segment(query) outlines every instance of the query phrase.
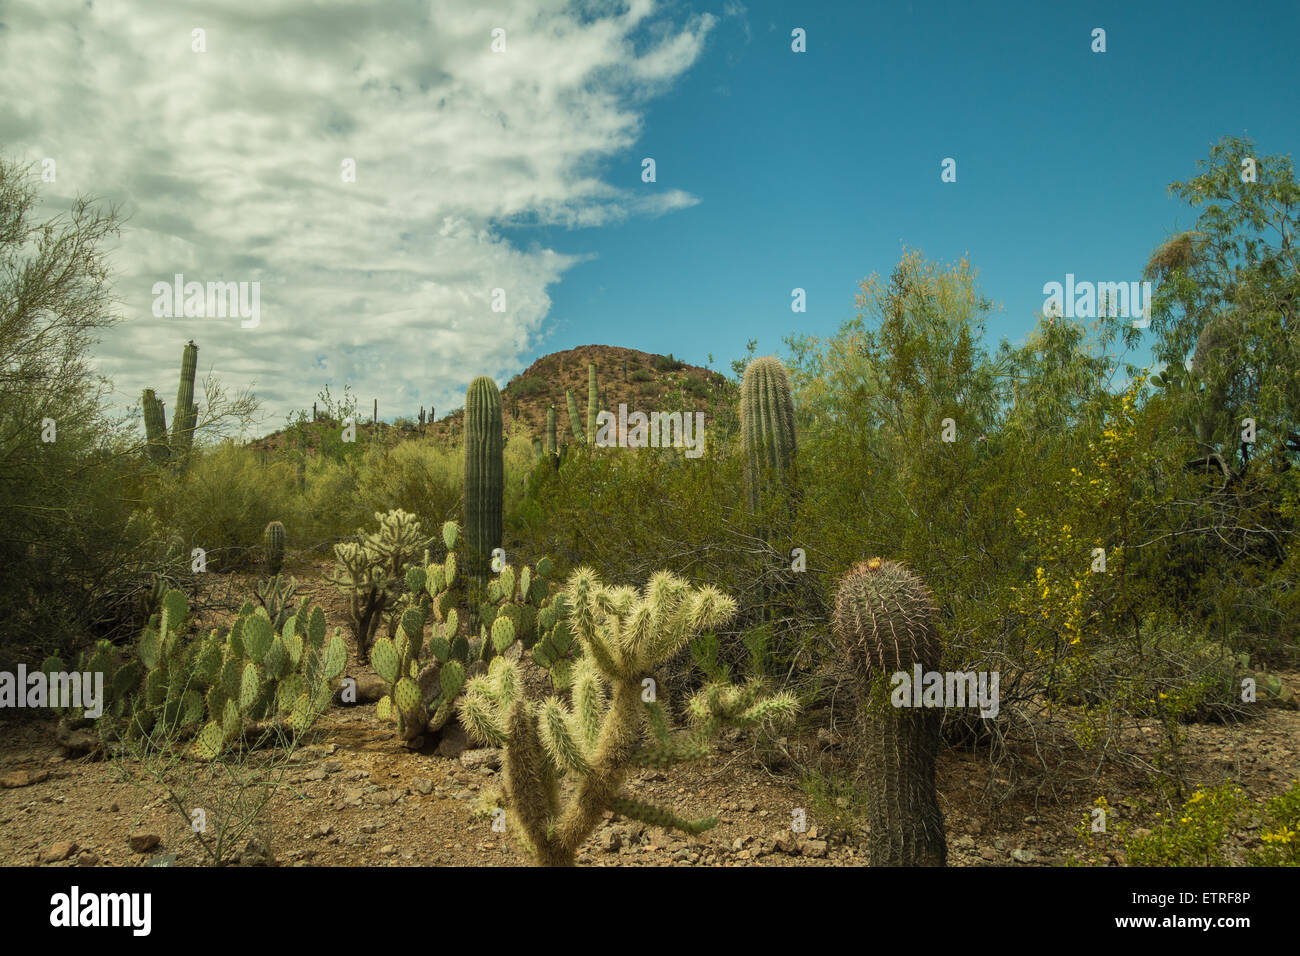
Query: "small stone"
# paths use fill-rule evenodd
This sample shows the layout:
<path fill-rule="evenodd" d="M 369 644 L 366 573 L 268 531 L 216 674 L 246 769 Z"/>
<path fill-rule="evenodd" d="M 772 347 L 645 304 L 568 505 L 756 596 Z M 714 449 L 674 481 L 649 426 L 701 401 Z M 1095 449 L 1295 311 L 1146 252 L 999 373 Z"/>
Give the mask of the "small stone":
<path fill-rule="evenodd" d="M 306 780 L 311 781 L 318 781 L 323 780 L 326 776 L 326 771 L 322 768 L 313 768 L 304 775 Z"/>
<path fill-rule="evenodd" d="M 98 855 L 92 851 L 83 851 L 78 857 L 77 862 L 79 866 L 86 867 L 94 867 L 99 865 L 100 859 Z"/>
<path fill-rule="evenodd" d="M 993 862 L 998 859 L 998 854 L 994 849 L 987 847 L 980 850 L 980 857 L 986 861 Z"/>
<path fill-rule="evenodd" d="M 70 841 L 62 841 L 51 845 L 40 853 L 40 862 L 45 863 L 49 863 L 58 862 L 67 859 L 77 848 L 76 844 Z"/>
<path fill-rule="evenodd" d="M 1020 848 L 1016 848 L 1011 854 L 1013 860 L 1022 863 L 1032 863 L 1037 859 L 1036 854 L 1031 850 Z"/>
<path fill-rule="evenodd" d="M 332 759 L 324 762 L 323 767 L 326 772 L 330 774 L 336 773 L 342 771 L 343 767 L 343 761 L 336 759 Z"/>
<path fill-rule="evenodd" d="M 483 749 L 466 750 L 460 756 L 460 762 L 462 766 L 471 771 L 480 770 L 485 767 L 499 768 L 501 763 L 501 750 L 494 748 L 481 748 Z"/>
<path fill-rule="evenodd" d="M 438 755 L 450 759 L 458 759 L 464 754 L 469 745 L 468 738 L 463 728 L 457 723 L 452 723 L 444 727 L 437 750 Z"/>
<path fill-rule="evenodd" d="M 397 850 L 395 846 L 391 844 L 387 844 L 380 848 L 379 853 L 385 856 L 392 856 L 396 854 Z"/>
<path fill-rule="evenodd" d="M 412 780 L 412 785 L 413 789 L 422 794 L 427 795 L 431 793 L 434 785 L 432 779 L 420 777 Z"/>
<path fill-rule="evenodd" d="M 333 831 L 332 825 L 325 823 L 316 828 L 314 835 L 321 838 L 330 836 Z"/>
<path fill-rule="evenodd" d="M 828 845 L 826 841 L 822 840 L 809 839 L 803 845 L 801 851 L 801 855 L 814 858 L 823 858 L 827 856 L 828 849 Z"/>
<path fill-rule="evenodd" d="M 157 847 L 161 842 L 161 838 L 158 834 L 145 832 L 137 832 L 130 835 L 128 839 L 128 843 L 132 851 L 143 854 Z"/>
<path fill-rule="evenodd" d="M 372 834 L 376 832 L 377 828 L 375 824 L 371 823 L 365 823 L 360 826 L 360 832 L 368 834 Z"/>
<path fill-rule="evenodd" d="M 750 813 L 755 812 L 757 805 L 754 800 L 742 800 L 739 804 L 740 809 L 745 812 Z"/>
<path fill-rule="evenodd" d="M 15 789 L 35 784 L 47 780 L 50 776 L 50 772 L 46 770 L 29 771 L 24 769 L 11 772 L 0 778 L 0 788 L 9 789 Z"/>

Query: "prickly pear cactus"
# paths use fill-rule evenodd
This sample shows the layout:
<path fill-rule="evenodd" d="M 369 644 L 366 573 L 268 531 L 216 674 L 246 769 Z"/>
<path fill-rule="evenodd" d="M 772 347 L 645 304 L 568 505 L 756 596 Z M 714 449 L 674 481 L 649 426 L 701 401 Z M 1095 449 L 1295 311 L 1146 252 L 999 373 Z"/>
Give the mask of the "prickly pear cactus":
<path fill-rule="evenodd" d="M 935 607 L 932 595 L 921 580 L 897 562 L 874 559 L 858 564 L 841 580 L 835 602 L 833 629 L 847 666 L 855 682 L 860 707 L 861 743 L 869 779 L 870 862 L 872 866 L 946 866 L 946 844 L 943 819 L 935 789 L 935 767 L 943 713 L 934 707 L 894 707 L 887 697 L 891 675 L 900 671 L 912 676 L 915 664 L 925 671 L 938 670 L 941 650 L 933 626 Z"/>
<path fill-rule="evenodd" d="M 469 677 L 517 643 L 548 671 L 557 687 L 567 686 L 569 668 L 577 650 L 563 593 L 553 593 L 550 560 L 543 558 L 535 568 L 504 566 L 483 591 L 484 602 L 478 606 L 479 636 L 466 635 L 471 614 L 455 606 L 457 599 L 472 598 L 476 592 L 461 587 L 460 568 L 466 541 L 455 521 L 445 523 L 442 534 L 447 556 L 407 575 L 408 587 L 422 586 L 425 594 L 409 597 L 391 638 L 382 638 L 376 642 L 371 658 L 377 674 L 390 685 L 389 693 L 379 702 L 377 712 L 381 720 L 396 720 L 401 738 L 408 747 L 422 746 L 425 735 L 441 730 L 454 713 L 456 704 Z M 430 627 L 427 644 L 423 637 L 425 623 Z"/>

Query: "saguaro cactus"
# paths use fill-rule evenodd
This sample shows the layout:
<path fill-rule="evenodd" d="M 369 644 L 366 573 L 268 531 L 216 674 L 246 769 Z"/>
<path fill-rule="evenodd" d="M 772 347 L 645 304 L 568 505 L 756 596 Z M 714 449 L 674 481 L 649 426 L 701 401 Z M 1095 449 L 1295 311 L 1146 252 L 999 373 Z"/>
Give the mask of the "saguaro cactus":
<path fill-rule="evenodd" d="M 148 458 L 156 463 L 163 463 L 168 459 L 167 432 L 163 403 L 157 399 L 154 389 L 144 389 L 142 397 L 142 409 L 146 434 Z"/>
<path fill-rule="evenodd" d="M 464 522 L 467 547 L 468 576 L 482 588 L 486 587 L 490 574 L 489 562 L 493 551 L 501 547 L 504 480 L 502 412 L 500 393 L 491 377 L 479 376 L 468 387 L 465 410 L 465 443 Z"/>
<path fill-rule="evenodd" d="M 597 427 L 596 423 L 598 411 L 597 365 L 590 362 L 588 372 L 588 395 L 587 418 L 586 436 L 588 444 L 594 444 Z"/>
<path fill-rule="evenodd" d="M 793 477 L 796 449 L 793 403 L 786 368 L 774 357 L 760 357 L 750 362 L 742 378 L 740 417 L 745 466 L 746 491 L 751 511 L 760 511 L 766 491 L 777 483 L 790 481 Z"/>
<path fill-rule="evenodd" d="M 891 705 L 884 690 L 897 671 L 912 675 L 917 664 L 925 672 L 939 669 L 940 647 L 933 630 L 934 600 L 923 582 L 901 564 L 876 558 L 856 565 L 841 581 L 835 601 L 833 629 L 855 684 L 860 706 L 861 744 L 869 781 L 870 863 L 874 866 L 946 866 L 946 845 L 943 819 L 935 789 L 935 765 L 940 738 L 941 710 L 931 707 L 900 707 Z"/>
<path fill-rule="evenodd" d="M 278 575 L 281 569 L 285 552 L 285 530 L 283 524 L 277 520 L 270 521 L 264 531 L 264 545 L 269 574 L 273 576 Z"/>
<path fill-rule="evenodd" d="M 558 445 L 556 431 L 556 414 L 555 405 L 548 406 L 546 425 L 546 452 L 551 455 L 558 455 Z"/>
<path fill-rule="evenodd" d="M 173 415 L 171 449 L 173 456 L 185 455 L 192 446 L 194 428 L 197 422 L 197 406 L 193 403 L 198 347 L 191 339 L 187 344 L 184 350 L 176 404 Z"/>

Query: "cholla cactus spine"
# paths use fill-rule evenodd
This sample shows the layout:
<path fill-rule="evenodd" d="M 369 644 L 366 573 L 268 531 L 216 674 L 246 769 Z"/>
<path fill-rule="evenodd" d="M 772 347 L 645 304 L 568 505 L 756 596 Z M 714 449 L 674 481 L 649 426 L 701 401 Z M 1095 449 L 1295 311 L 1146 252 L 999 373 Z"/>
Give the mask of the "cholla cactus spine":
<path fill-rule="evenodd" d="M 710 685 L 691 701 L 696 733 L 674 736 L 661 703 L 643 701 L 642 679 L 703 630 L 722 625 L 736 613 L 735 601 L 708 585 L 697 589 L 667 572 L 655 575 L 641 595 L 630 588 L 604 586 L 589 568 L 576 570 L 565 593 L 572 625 L 585 651 L 573 668 L 570 705 L 555 697 L 536 703 L 522 700 L 519 669 L 503 657 L 493 661 L 487 676 L 471 680 L 461 705 L 462 719 L 473 739 L 505 747 L 505 781 L 511 817 L 524 835 L 535 862 L 544 865 L 573 865 L 578 849 L 609 809 L 648 823 L 699 833 L 717 823 L 713 817 L 689 822 L 666 810 L 635 801 L 620 792 L 628 771 L 635 765 L 665 765 L 697 759 L 707 751 L 707 736 L 726 724 L 753 725 L 769 719 L 789 719 L 798 708 L 790 695 L 767 696 L 758 684 L 741 687 Z M 559 781 L 567 773 L 576 777 L 573 793 L 561 803 Z"/>

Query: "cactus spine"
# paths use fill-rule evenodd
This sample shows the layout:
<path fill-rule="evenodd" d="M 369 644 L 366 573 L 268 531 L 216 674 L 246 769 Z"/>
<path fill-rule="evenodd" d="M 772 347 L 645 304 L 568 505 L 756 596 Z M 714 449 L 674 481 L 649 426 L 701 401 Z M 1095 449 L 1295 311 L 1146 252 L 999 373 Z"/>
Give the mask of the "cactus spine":
<path fill-rule="evenodd" d="M 164 407 L 162 402 L 157 399 L 154 389 L 144 389 L 142 399 L 142 409 L 146 434 L 148 456 L 156 465 L 166 461 L 169 455 Z"/>
<path fill-rule="evenodd" d="M 762 357 L 753 360 L 746 369 L 742 380 L 740 417 L 745 465 L 746 491 L 751 511 L 761 510 L 767 491 L 792 478 L 795 463 L 796 445 L 793 405 L 786 368 L 774 357 Z"/>
<path fill-rule="evenodd" d="M 871 866 L 946 866 L 944 823 L 935 788 L 935 767 L 943 712 L 934 707 L 899 707 L 884 699 L 891 675 L 901 672 L 911 677 L 918 664 L 922 672 L 938 670 L 941 648 L 933 630 L 934 600 L 923 582 L 901 564 L 876 558 L 857 565 L 842 579 L 835 600 L 833 629 L 859 696 L 862 750 L 871 784 L 868 815 L 870 827 L 869 849 Z"/>
<path fill-rule="evenodd" d="M 193 440 L 193 430 L 197 421 L 197 406 L 193 403 L 198 348 L 192 340 L 187 343 L 184 351 L 176 404 L 173 415 L 171 442 L 171 450 L 174 457 L 183 456 L 191 449 Z"/>
<path fill-rule="evenodd" d="M 521 677 L 516 665 L 505 657 L 494 658 L 487 674 L 470 680 L 460 705 L 461 719 L 472 739 L 504 748 L 504 781 L 510 818 L 539 865 L 574 865 L 577 850 L 609 811 L 658 826 L 699 833 L 718 823 L 714 817 L 686 821 L 669 810 L 640 802 L 622 790 L 628 774 L 636 766 L 667 766 L 708 756 L 710 740 L 726 725 L 747 726 L 794 717 L 798 703 L 788 694 L 768 696 L 757 682 L 740 686 L 709 684 L 689 703 L 696 731 L 674 735 L 662 703 L 644 698 L 643 678 L 681 650 L 695 634 L 730 621 L 736 611 L 736 602 L 709 585 L 697 589 L 666 571 L 655 575 L 641 594 L 630 588 L 604 586 L 588 567 L 575 571 L 564 594 L 571 625 L 584 651 L 569 676 L 570 703 L 555 697 L 536 702 L 520 698 Z M 574 788 L 565 792 L 560 785 L 564 776 L 573 777 Z"/>
<path fill-rule="evenodd" d="M 266 559 L 270 575 L 275 576 L 279 574 L 282 566 L 285 552 L 285 530 L 283 524 L 276 520 L 269 522 L 264 531 L 264 545 Z"/>
<path fill-rule="evenodd" d="M 468 556 L 468 576 L 480 589 L 486 587 L 490 574 L 491 552 L 501 547 L 504 480 L 502 411 L 500 394 L 491 377 L 479 376 L 468 387 L 465 410 L 465 443 L 464 522 Z"/>

